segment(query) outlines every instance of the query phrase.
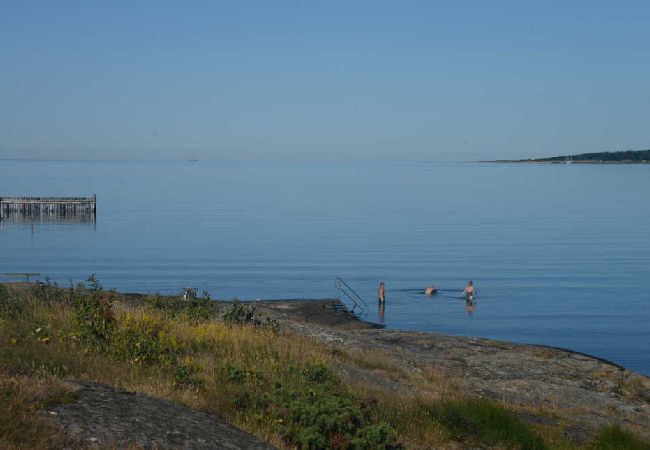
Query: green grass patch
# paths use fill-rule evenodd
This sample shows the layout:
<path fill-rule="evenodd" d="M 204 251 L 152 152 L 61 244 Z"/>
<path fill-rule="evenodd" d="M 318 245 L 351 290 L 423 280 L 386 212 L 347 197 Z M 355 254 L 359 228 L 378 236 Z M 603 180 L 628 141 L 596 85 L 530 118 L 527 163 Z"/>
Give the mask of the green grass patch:
<path fill-rule="evenodd" d="M 591 450 L 650 450 L 650 442 L 644 440 L 630 432 L 623 430 L 619 425 L 611 425 L 604 428 L 597 434 L 588 447 Z"/>
<path fill-rule="evenodd" d="M 431 407 L 430 412 L 434 420 L 445 426 L 456 440 L 463 442 L 490 445 L 503 445 L 524 450 L 539 450 L 547 448 L 543 440 L 532 431 L 531 427 L 520 420 L 512 411 L 497 405 L 490 401 L 482 399 L 468 399 L 461 401 L 445 401 Z"/>

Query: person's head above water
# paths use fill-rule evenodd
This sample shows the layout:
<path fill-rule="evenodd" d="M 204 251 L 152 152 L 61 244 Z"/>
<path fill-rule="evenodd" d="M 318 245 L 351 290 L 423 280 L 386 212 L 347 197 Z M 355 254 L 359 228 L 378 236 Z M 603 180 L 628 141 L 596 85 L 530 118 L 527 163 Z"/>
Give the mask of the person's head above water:
<path fill-rule="evenodd" d="M 469 280 L 468 283 L 469 286 L 473 286 L 473 281 L 471 280 Z"/>

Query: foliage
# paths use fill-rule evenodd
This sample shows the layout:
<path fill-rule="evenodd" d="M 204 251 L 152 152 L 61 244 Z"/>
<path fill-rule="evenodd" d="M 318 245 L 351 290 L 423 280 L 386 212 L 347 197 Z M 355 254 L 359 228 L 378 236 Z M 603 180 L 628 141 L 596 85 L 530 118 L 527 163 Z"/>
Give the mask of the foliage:
<path fill-rule="evenodd" d="M 181 352 L 182 348 L 179 342 L 172 334 L 166 322 L 162 319 L 150 314 L 145 313 L 141 314 L 127 314 L 118 324 L 113 334 L 110 346 L 110 353 L 119 359 L 136 364 L 172 366 Z"/>
<path fill-rule="evenodd" d="M 102 295 L 103 290 L 100 284 L 93 274 L 88 278 L 87 285 L 82 285 L 77 294 L 75 300 L 75 312 L 73 318 L 73 328 L 75 337 L 77 338 L 90 349 L 95 350 L 104 350 L 110 341 L 116 324 L 112 308 L 113 305 L 110 297 L 107 298 Z"/>
<path fill-rule="evenodd" d="M 257 309 L 255 306 L 236 301 L 224 312 L 223 319 L 226 324 L 235 325 L 249 325 L 265 327 L 276 332 L 279 330 L 279 324 L 277 320 L 267 317 L 263 319 L 257 316 Z"/>
<path fill-rule="evenodd" d="M 207 292 L 204 292 L 204 298 L 193 298 L 189 300 L 185 311 L 188 319 L 192 323 L 201 323 L 209 320 L 211 316 L 211 310 L 210 306 L 211 302 L 209 295 L 206 296 Z"/>
<path fill-rule="evenodd" d="M 203 386 L 204 382 L 200 375 L 202 368 L 190 358 L 187 358 L 179 364 L 177 364 L 174 370 L 174 378 L 173 385 L 177 388 L 199 388 Z"/>
<path fill-rule="evenodd" d="M 474 440 L 491 445 L 502 444 L 510 447 L 519 448 L 523 450 L 546 449 L 544 441 L 532 432 L 529 426 L 525 424 L 512 412 L 484 399 L 470 399 L 463 401 L 445 401 L 431 406 L 430 411 L 433 418 L 447 428 L 457 440 Z"/>
<path fill-rule="evenodd" d="M 67 297 L 72 290 L 75 303 L 57 303 L 53 287 L 45 288 L 39 298 L 30 289 L 23 312 L 14 321 L 3 320 L 0 329 L 0 367 L 50 378 L 82 378 L 159 396 L 207 412 L 215 412 L 235 425 L 281 448 L 365 449 L 400 448 L 400 442 L 409 447 L 422 448 L 461 447 L 544 449 L 546 444 L 511 411 L 486 400 L 466 400 L 455 390 L 435 390 L 450 380 L 418 376 L 392 368 L 388 361 L 370 353 L 360 359 L 299 334 L 271 332 L 252 304 L 235 304 L 227 310 L 228 322 L 212 321 L 198 323 L 187 313 L 192 302 L 160 296 L 132 302 L 116 302 L 110 312 L 112 323 L 102 345 L 87 348 L 94 351 L 78 352 L 77 341 L 68 337 L 79 335 L 77 317 L 84 311 L 76 305 L 94 305 L 95 300 L 111 305 L 111 300 L 91 276 L 90 282 L 65 291 Z M 38 406 L 75 400 L 66 392 L 36 399 L 23 397 L 24 388 L 0 395 L 0 448 L 13 448 L 11 441 L 26 433 L 46 439 L 51 435 L 39 425 Z M 436 393 L 416 400 L 410 393 L 338 378 L 335 367 L 343 373 L 372 371 L 406 383 L 424 393 Z M 590 444 L 592 449 L 648 448 L 646 442 L 619 428 L 606 428 Z M 560 438 L 547 445 L 573 449 L 572 444 Z M 35 440 L 29 441 L 32 448 L 46 448 Z"/>
<path fill-rule="evenodd" d="M 75 289 L 72 285 L 67 289 L 60 288 L 55 282 L 51 282 L 47 276 L 44 282 L 36 282 L 32 288 L 32 296 L 40 302 L 48 304 L 52 303 L 63 302 L 69 304 L 73 304 L 73 300 L 75 293 Z M 77 288 L 77 292 L 84 290 L 84 286 L 80 284 Z"/>
<path fill-rule="evenodd" d="M 617 425 L 611 425 L 606 427 L 605 427 L 597 434 L 588 447 L 591 450 L 650 450 L 650 442 L 643 440 L 631 433 L 622 429 Z"/>
<path fill-rule="evenodd" d="M 8 291 L 4 285 L 0 283 L 0 319 L 14 319 L 20 315 L 23 309 L 23 303 L 18 300 L 13 296 L 10 296 Z"/>
<path fill-rule="evenodd" d="M 177 318 L 184 307 L 183 302 L 177 297 L 167 297 L 161 296 L 158 292 L 154 295 L 147 296 L 144 300 L 144 304 L 153 309 L 161 313 L 165 317 L 169 319 L 173 319 Z"/>
<path fill-rule="evenodd" d="M 146 297 L 144 301 L 151 308 L 161 312 L 166 318 L 171 319 L 186 318 L 192 323 L 196 324 L 205 322 L 209 320 L 212 314 L 211 301 L 208 291 L 203 291 L 203 298 L 199 298 L 193 297 L 188 300 L 183 300 L 178 297 L 164 297 L 158 294 Z"/>
<path fill-rule="evenodd" d="M 0 448 L 5 449 L 63 448 L 69 446 L 64 435 L 50 422 L 46 421 L 39 411 L 43 406 L 64 402 L 75 401 L 75 395 L 64 390 L 52 382 L 34 377 L 30 378 L 20 375 L 10 376 L 12 375 L 0 371 L 0 435 Z"/>
<path fill-rule="evenodd" d="M 305 449 L 352 448 L 367 449 L 396 448 L 396 433 L 388 424 L 374 422 L 367 407 L 346 391 L 335 375 L 323 364 L 307 364 L 302 366 L 288 365 L 284 368 L 282 377 L 286 380 L 294 378 L 291 382 L 277 383 L 273 386 L 258 373 L 227 367 L 228 380 L 233 383 L 244 384 L 251 380 L 259 387 L 251 393 L 252 386 L 237 390 L 232 400 L 232 406 L 238 410 L 269 417 L 289 445 Z"/>
<path fill-rule="evenodd" d="M 631 161 L 635 162 L 650 161 L 650 149 L 648 150 L 643 150 L 635 151 L 631 150 L 612 152 L 603 152 L 585 153 L 574 155 L 568 155 L 573 159 L 581 161 L 601 161 L 605 162 L 622 161 Z M 533 161 L 564 161 L 568 156 L 556 156 L 554 157 L 536 159 Z"/>

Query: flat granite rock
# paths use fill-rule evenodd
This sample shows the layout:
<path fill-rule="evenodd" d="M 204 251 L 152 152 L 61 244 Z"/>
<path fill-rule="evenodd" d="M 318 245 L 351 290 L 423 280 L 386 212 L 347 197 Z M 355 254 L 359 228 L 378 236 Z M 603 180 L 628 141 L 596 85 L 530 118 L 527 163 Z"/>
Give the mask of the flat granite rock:
<path fill-rule="evenodd" d="M 547 410 L 567 425 L 565 433 L 579 443 L 584 443 L 591 434 L 604 425 L 615 423 L 628 427 L 645 438 L 650 438 L 650 378 L 599 358 L 563 349 L 498 341 L 484 338 L 451 336 L 442 334 L 378 328 L 375 324 L 364 323 L 349 313 L 345 314 L 333 307 L 335 300 L 291 302 L 289 307 L 298 314 L 283 314 L 284 302 L 260 303 L 261 310 L 280 321 L 285 328 L 316 339 L 345 351 L 364 353 L 380 352 L 405 371 L 435 370 L 450 379 L 461 382 L 467 394 L 473 397 L 488 397 L 520 409 L 520 416 L 530 423 L 546 423 L 551 421 L 540 415 L 532 415 L 524 411 L 540 408 Z M 364 383 L 376 384 L 393 391 L 410 388 L 389 380 L 381 380 L 381 374 L 362 375 L 348 369 L 339 371 L 342 376 Z"/>
<path fill-rule="evenodd" d="M 75 383 L 79 388 L 77 402 L 50 407 L 44 412 L 61 426 L 75 444 L 87 448 L 121 448 L 135 446 L 139 448 L 210 449 L 273 449 L 274 447 L 214 417 L 168 401 L 117 389 L 97 383 L 79 381 Z"/>

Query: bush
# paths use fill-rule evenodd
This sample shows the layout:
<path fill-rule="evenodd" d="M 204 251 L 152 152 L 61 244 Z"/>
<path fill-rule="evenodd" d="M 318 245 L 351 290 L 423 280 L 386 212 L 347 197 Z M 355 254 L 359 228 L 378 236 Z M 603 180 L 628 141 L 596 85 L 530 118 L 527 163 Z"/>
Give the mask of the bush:
<path fill-rule="evenodd" d="M 153 295 L 148 296 L 144 299 L 144 303 L 151 308 L 158 311 L 166 318 L 171 319 L 175 319 L 183 309 L 184 306 L 182 301 L 176 297 L 164 297 L 157 293 Z"/>
<path fill-rule="evenodd" d="M 73 300 L 75 292 L 74 286 L 72 285 L 67 289 L 60 288 L 56 283 L 52 283 L 48 277 L 46 277 L 44 282 L 40 282 L 35 283 L 32 289 L 32 296 L 40 302 L 48 304 L 51 303 L 60 303 L 73 304 Z M 85 285 L 81 284 L 77 287 L 77 291 L 85 291 Z M 94 276 L 90 277 L 94 280 Z"/>
<path fill-rule="evenodd" d="M 277 320 L 267 317 L 263 319 L 257 316 L 257 308 L 254 306 L 246 304 L 236 301 L 233 305 L 229 307 L 223 315 L 223 319 L 226 324 L 235 325 L 250 325 L 264 327 L 269 329 L 277 333 L 279 330 L 279 323 Z"/>
<path fill-rule="evenodd" d="M 199 388 L 203 386 L 204 382 L 199 376 L 201 371 L 201 367 L 189 358 L 176 366 L 174 373 L 174 380 L 173 385 L 177 388 Z"/>
<path fill-rule="evenodd" d="M 358 432 L 352 443 L 353 448 L 358 449 L 370 449 L 397 448 L 398 446 L 393 444 L 396 438 L 396 432 L 391 427 L 384 423 L 380 423 L 378 424 L 370 425 Z"/>
<path fill-rule="evenodd" d="M 9 319 L 13 319 L 18 318 L 23 308 L 23 304 L 15 298 L 9 295 L 9 292 L 3 284 L 0 284 L 0 318 Z"/>
<path fill-rule="evenodd" d="M 112 354 L 119 359 L 125 360 L 132 364 L 173 366 L 181 352 L 181 346 L 168 329 L 164 321 L 147 314 L 139 316 L 127 316 L 120 322 L 113 335 L 110 348 Z"/>
<path fill-rule="evenodd" d="M 345 390 L 336 375 L 324 364 L 286 362 L 280 367 L 281 373 L 270 376 L 247 368 L 223 364 L 219 370 L 220 383 L 229 393 L 230 407 L 246 416 L 251 416 L 270 425 L 275 433 L 281 435 L 289 448 L 316 449 L 380 449 L 401 448 L 395 443 L 396 433 L 390 426 L 374 421 L 376 411 L 367 406 Z"/>
<path fill-rule="evenodd" d="M 198 298 L 194 297 L 189 300 L 183 300 L 177 297 L 164 297 L 159 294 L 146 297 L 144 301 L 148 306 L 161 312 L 168 319 L 184 318 L 193 323 L 200 323 L 205 322 L 211 318 L 211 300 L 207 291 L 203 291 L 203 298 Z"/>
<path fill-rule="evenodd" d="M 200 323 L 205 322 L 209 320 L 211 315 L 210 300 L 209 296 L 205 296 L 206 292 L 204 292 L 204 298 L 192 298 L 188 303 L 186 310 L 187 319 L 193 323 Z"/>
<path fill-rule="evenodd" d="M 105 350 L 112 336 L 116 324 L 112 309 L 112 302 L 110 298 L 104 298 L 102 295 L 102 287 L 93 274 L 88 279 L 88 285 L 82 285 L 75 299 L 75 310 L 73 318 L 73 333 L 80 341 L 91 349 L 98 351 Z"/>
<path fill-rule="evenodd" d="M 228 324 L 236 324 L 241 325 L 246 324 L 250 324 L 254 323 L 256 310 L 254 306 L 246 304 L 236 301 L 233 305 L 228 308 L 224 314 L 223 317 L 224 322 Z"/>

